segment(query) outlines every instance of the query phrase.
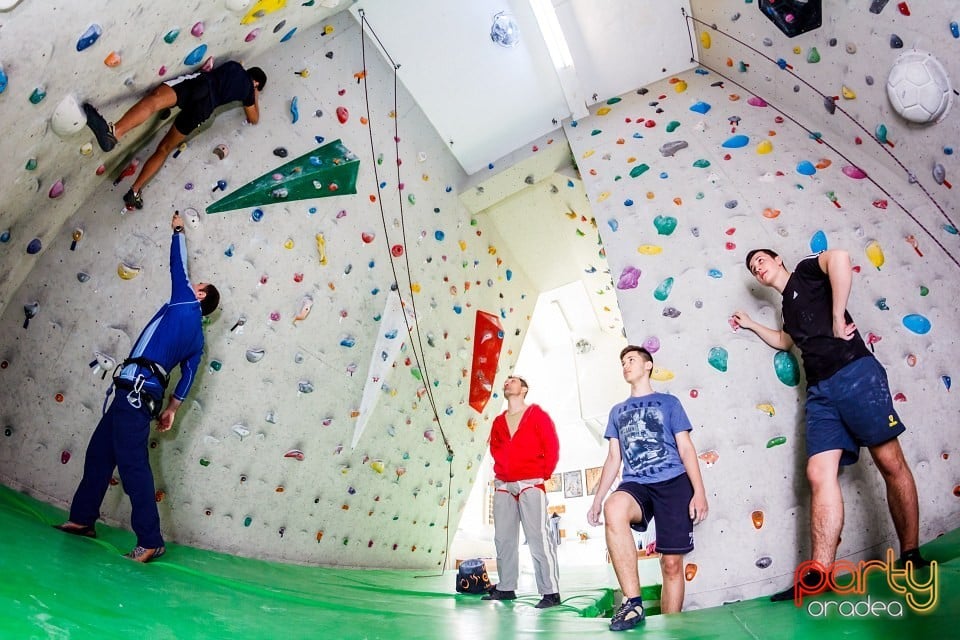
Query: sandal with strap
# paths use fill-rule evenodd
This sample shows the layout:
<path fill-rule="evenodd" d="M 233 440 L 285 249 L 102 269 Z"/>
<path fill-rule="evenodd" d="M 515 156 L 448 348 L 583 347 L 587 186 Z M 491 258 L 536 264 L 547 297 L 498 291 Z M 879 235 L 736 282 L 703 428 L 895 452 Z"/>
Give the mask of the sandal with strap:
<path fill-rule="evenodd" d="M 54 528 L 69 534 L 90 538 L 96 538 L 97 534 L 96 535 L 95 525 L 82 525 L 68 521 L 59 525 L 52 525 Z"/>

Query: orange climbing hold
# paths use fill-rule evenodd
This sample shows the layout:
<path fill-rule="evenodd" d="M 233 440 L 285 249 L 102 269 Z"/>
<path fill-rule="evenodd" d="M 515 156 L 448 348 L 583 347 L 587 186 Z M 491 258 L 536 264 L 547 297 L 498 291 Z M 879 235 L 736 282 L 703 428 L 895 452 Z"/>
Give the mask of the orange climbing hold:
<path fill-rule="evenodd" d="M 762 528 L 764 521 L 764 512 L 760 510 L 756 510 L 751 513 L 751 518 L 753 525 L 756 529 Z"/>
<path fill-rule="evenodd" d="M 697 573 L 698 569 L 698 565 L 694 563 L 689 563 L 685 566 L 684 575 L 686 581 L 692 581 L 695 577 Z"/>

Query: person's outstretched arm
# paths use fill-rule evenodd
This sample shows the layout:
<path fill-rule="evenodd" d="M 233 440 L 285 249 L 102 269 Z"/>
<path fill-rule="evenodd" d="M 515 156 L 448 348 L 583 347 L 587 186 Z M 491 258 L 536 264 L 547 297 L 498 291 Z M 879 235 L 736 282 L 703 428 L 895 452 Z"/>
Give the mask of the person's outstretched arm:
<path fill-rule="evenodd" d="M 788 350 L 793 346 L 793 342 L 789 335 L 781 329 L 776 329 L 762 325 L 753 320 L 745 311 L 740 310 L 733 312 L 732 319 L 735 323 L 737 328 L 741 328 L 751 330 L 767 344 L 772 347 L 779 350 Z"/>

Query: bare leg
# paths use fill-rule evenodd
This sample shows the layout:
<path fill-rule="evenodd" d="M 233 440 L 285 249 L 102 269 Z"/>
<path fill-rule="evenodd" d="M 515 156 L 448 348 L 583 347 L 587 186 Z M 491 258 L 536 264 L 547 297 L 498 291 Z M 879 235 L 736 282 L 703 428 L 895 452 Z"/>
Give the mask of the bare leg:
<path fill-rule="evenodd" d="M 163 165 L 168 155 L 180 145 L 187 137 L 178 131 L 174 125 L 170 129 L 161 141 L 155 151 L 146 162 L 143 167 L 132 186 L 134 193 L 139 194 L 142 188 L 159 170 Z"/>
<path fill-rule="evenodd" d="M 173 108 L 176 104 L 176 94 L 173 89 L 165 84 L 161 84 L 130 108 L 114 125 L 114 135 L 119 140 L 128 132 L 144 122 L 155 113 L 165 108 Z"/>
<path fill-rule="evenodd" d="M 838 477 L 841 450 L 830 450 L 815 455 L 808 459 L 807 476 L 812 490 L 811 505 L 811 534 L 813 550 L 812 559 L 821 563 L 827 568 L 835 560 L 844 518 L 844 505 Z"/>
<path fill-rule="evenodd" d="M 637 561 L 637 551 L 630 526 L 630 522 L 639 522 L 642 518 L 642 510 L 633 497 L 625 492 L 614 492 L 607 499 L 604 505 L 605 536 L 612 563 L 622 592 L 625 599 L 640 597 L 640 585 Z"/>
<path fill-rule="evenodd" d="M 676 554 L 663 554 L 660 561 L 663 580 L 661 599 L 661 612 L 665 614 L 681 612 L 685 590 L 682 560 L 685 556 Z"/>
<path fill-rule="evenodd" d="M 901 552 L 918 548 L 919 544 L 919 518 L 918 495 L 913 475 L 905 459 L 898 439 L 893 439 L 885 443 L 868 448 L 886 484 L 888 505 L 900 543 Z"/>

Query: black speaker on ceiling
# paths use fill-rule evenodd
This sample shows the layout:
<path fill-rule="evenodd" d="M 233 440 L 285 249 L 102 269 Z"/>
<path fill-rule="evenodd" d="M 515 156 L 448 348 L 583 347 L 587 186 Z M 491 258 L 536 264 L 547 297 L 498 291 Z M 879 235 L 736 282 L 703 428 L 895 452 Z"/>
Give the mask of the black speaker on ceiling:
<path fill-rule="evenodd" d="M 819 28 L 822 23 L 822 11 L 821 0 L 758 0 L 757 5 L 761 12 L 779 28 L 786 36 L 791 38 L 803 33 Z"/>

